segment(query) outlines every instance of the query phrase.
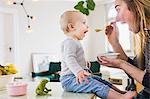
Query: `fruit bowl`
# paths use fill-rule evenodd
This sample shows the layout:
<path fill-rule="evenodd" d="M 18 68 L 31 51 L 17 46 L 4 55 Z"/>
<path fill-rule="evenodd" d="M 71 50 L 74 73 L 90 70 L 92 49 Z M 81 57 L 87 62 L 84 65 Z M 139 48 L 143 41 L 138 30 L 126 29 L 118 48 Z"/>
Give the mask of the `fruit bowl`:
<path fill-rule="evenodd" d="M 12 82 L 15 74 L 11 74 L 9 75 L 0 75 L 0 90 L 2 90 L 6 89 L 6 85 L 11 82 Z"/>

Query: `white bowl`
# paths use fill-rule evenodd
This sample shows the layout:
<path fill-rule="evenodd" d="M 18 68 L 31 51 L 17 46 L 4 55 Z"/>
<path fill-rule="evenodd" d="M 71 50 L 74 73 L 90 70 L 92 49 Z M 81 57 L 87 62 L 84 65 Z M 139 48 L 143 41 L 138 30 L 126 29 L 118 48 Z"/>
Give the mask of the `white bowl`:
<path fill-rule="evenodd" d="M 101 58 L 99 57 L 104 56 L 110 58 L 115 59 L 121 54 L 119 53 L 101 53 L 103 54 L 99 54 L 98 57 Z"/>
<path fill-rule="evenodd" d="M 12 82 L 14 75 L 15 74 L 12 74 L 8 75 L 0 75 L 0 90 L 2 90 L 6 89 L 6 85 L 11 82 Z"/>

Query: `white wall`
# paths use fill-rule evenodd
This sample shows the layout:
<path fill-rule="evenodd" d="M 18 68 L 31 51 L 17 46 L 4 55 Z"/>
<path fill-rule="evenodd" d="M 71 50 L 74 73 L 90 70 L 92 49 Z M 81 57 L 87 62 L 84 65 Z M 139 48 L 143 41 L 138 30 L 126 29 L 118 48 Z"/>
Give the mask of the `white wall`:
<path fill-rule="evenodd" d="M 64 11 L 68 9 L 72 9 L 72 8 L 74 4 L 61 2 L 38 2 L 36 3 L 31 3 L 27 5 L 25 5 L 27 9 L 32 15 L 36 16 L 37 20 L 32 24 L 33 31 L 34 32 L 30 33 L 25 32 L 25 26 L 27 26 L 26 19 L 24 15 L 24 13 L 21 8 L 20 11 L 20 33 L 20 59 L 21 57 L 20 64 L 21 62 L 20 66 L 22 66 L 22 70 L 21 73 L 25 74 L 32 70 L 31 66 L 31 53 L 51 53 L 57 55 L 55 56 L 59 56 L 60 48 L 61 41 L 62 41 L 64 37 L 63 33 L 60 29 L 59 22 L 60 16 Z M 59 62 L 59 59 L 58 60 Z"/>
<path fill-rule="evenodd" d="M 2 58 L 4 55 L 3 51 L 4 53 L 4 47 L 3 49 L 4 43 L 4 37 L 3 39 L 4 35 L 3 33 L 4 31 L 4 25 L 0 24 L 0 57 L 1 55 L 0 60 L 0 64 L 3 64 L 4 62 L 3 58 Z M 1 13 L 0 16 L 0 22 L 4 24 L 4 17 Z"/>
<path fill-rule="evenodd" d="M 59 57 L 60 48 L 60 44 L 63 39 L 64 39 L 64 35 L 60 29 L 59 22 L 60 16 L 64 11 L 72 9 L 75 4 L 76 3 L 66 2 L 62 2 L 58 1 L 60 2 L 37 2 L 31 3 L 26 2 L 24 5 L 28 12 L 33 15 L 36 16 L 37 21 L 30 23 L 32 24 L 33 32 L 28 34 L 25 30 L 27 25 L 27 20 L 22 8 L 18 6 L 13 7 L 19 10 L 19 44 L 19 52 L 19 58 L 18 60 L 21 74 L 26 75 L 30 75 L 28 74 L 32 71 L 31 58 L 31 53 L 50 53 L 55 54 Z M 91 13 L 91 14 L 88 18 L 89 28 L 89 32 L 83 43 L 84 45 L 86 55 L 87 59 L 91 60 L 95 60 L 98 53 L 102 53 L 105 52 L 105 41 L 104 34 L 101 32 L 97 33 L 93 30 L 97 27 L 103 28 L 104 27 L 105 19 L 105 11 L 104 5 L 98 5 L 95 11 Z"/>
<path fill-rule="evenodd" d="M 90 36 L 89 36 L 90 38 L 88 42 L 89 42 L 89 48 L 88 46 L 89 54 L 89 59 L 92 60 L 96 60 L 96 56 L 101 53 L 104 53 L 106 51 L 105 48 L 105 38 L 104 31 L 99 32 L 95 32 L 95 28 L 99 28 L 102 29 L 104 28 L 105 20 L 105 9 L 104 5 L 98 5 L 95 10 L 95 11 L 90 14 L 89 18 L 89 22 L 90 34 L 89 32 Z"/>
<path fill-rule="evenodd" d="M 4 46 L 3 48 L 4 44 L 4 33 L 3 35 L 4 29 L 4 24 L 3 26 L 5 19 L 4 21 L 4 16 L 1 12 L 0 14 L 0 57 L 1 55 L 0 60 L 0 64 L 3 64 L 4 62 L 4 58 L 3 60 L 4 52 L 3 54 L 4 50 Z M 0 3 L 0 7 L 5 7 L 4 6 L 4 2 L 1 1 Z M 1 11 L 1 8 L 0 9 Z"/>

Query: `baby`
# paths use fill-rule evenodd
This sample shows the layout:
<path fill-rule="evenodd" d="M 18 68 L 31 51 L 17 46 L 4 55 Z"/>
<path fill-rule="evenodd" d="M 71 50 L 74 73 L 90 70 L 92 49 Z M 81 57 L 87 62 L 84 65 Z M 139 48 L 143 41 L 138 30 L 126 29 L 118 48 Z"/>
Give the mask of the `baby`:
<path fill-rule="evenodd" d="M 86 61 L 84 57 L 84 52 L 81 44 L 80 41 L 81 40 L 85 37 L 85 35 L 88 31 L 88 26 L 86 25 L 86 21 L 85 16 L 81 13 L 77 11 L 67 11 L 63 13 L 60 20 L 61 28 L 67 37 L 62 43 L 61 48 L 62 59 L 61 64 L 61 71 L 60 76 L 61 74 L 60 81 L 64 90 L 72 92 L 83 93 L 93 93 L 97 95 L 97 96 L 101 98 L 116 99 L 128 99 L 134 96 L 136 94 L 132 94 L 132 92 L 129 92 L 125 94 L 122 94 L 118 92 L 118 88 L 117 90 L 113 85 L 108 82 L 104 80 L 103 80 L 98 76 L 91 75 L 87 70 L 86 72 L 87 67 L 86 66 Z"/>

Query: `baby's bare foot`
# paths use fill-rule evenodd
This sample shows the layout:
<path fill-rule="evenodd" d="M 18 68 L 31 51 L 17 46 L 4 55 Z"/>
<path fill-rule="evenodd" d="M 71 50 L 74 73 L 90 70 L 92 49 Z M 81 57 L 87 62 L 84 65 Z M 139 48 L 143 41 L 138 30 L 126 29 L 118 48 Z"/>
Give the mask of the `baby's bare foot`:
<path fill-rule="evenodd" d="M 123 94 L 121 98 L 119 99 L 131 99 L 135 96 L 137 95 L 136 91 L 128 91 L 127 93 Z"/>

